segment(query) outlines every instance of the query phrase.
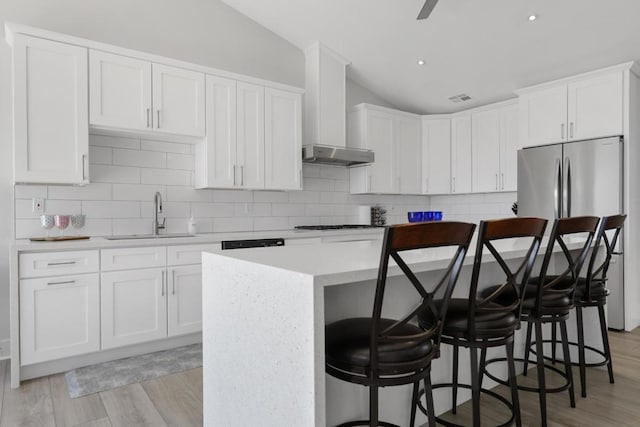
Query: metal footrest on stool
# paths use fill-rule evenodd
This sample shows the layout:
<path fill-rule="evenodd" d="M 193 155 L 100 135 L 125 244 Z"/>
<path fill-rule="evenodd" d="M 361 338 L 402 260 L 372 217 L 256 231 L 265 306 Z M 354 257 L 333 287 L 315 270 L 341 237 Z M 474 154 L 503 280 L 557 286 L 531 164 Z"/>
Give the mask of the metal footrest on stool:
<path fill-rule="evenodd" d="M 368 420 L 359 420 L 357 421 L 352 421 L 340 424 L 335 427 L 345 427 L 366 426 L 370 426 L 370 421 Z M 378 426 L 383 427 L 399 427 L 398 425 L 382 421 L 378 421 Z"/>
<path fill-rule="evenodd" d="M 583 366 L 590 367 L 595 367 L 606 366 L 610 360 L 607 356 L 604 351 L 588 345 L 584 345 L 585 350 L 588 350 L 600 355 L 605 359 L 600 362 L 588 362 Z M 564 359 L 552 358 L 554 357 L 543 355 L 544 359 L 552 362 L 553 363 L 564 363 Z M 579 344 L 575 342 L 568 342 L 568 345 L 579 348 Z M 543 340 L 542 343 L 545 344 L 551 344 L 553 340 Z M 580 366 L 580 362 L 571 362 L 571 366 Z M 530 351 L 533 354 L 537 354 L 534 348 L 531 348 Z M 536 343 L 534 341 L 531 346 L 533 347 Z"/>
<path fill-rule="evenodd" d="M 568 390 L 571 386 L 571 382 L 568 377 L 568 374 L 552 365 L 544 364 L 544 368 L 552 371 L 558 374 L 566 381 L 563 385 L 556 387 L 544 389 L 546 393 L 556 393 Z M 484 375 L 496 382 L 502 385 L 509 386 L 508 382 L 492 374 L 487 370 L 487 366 L 493 363 L 502 362 L 507 362 L 506 358 L 495 358 L 485 362 L 484 369 Z M 540 388 L 530 387 L 517 384 L 518 391 L 519 390 L 538 393 L 542 390 Z M 537 365 L 537 360 L 528 360 L 527 363 L 532 364 L 535 368 Z M 515 358 L 514 361 L 524 363 L 526 359 L 520 358 Z M 526 376 L 526 372 L 522 375 Z"/>
<path fill-rule="evenodd" d="M 515 415 L 512 403 L 504 397 L 488 389 L 482 388 L 481 387 L 480 392 L 502 403 L 508 409 L 512 416 L 505 423 L 495 426 L 498 427 L 505 427 L 513 425 L 515 421 Z M 440 417 L 435 416 L 437 424 L 443 425 L 449 427 L 465 427 L 464 425 L 458 424 L 445 420 Z M 418 398 L 418 408 L 423 414 L 428 416 L 428 412 L 422 403 L 420 399 L 424 394 L 424 390 L 420 390 Z M 433 391 L 440 388 L 452 388 L 454 383 L 440 383 L 432 386 Z M 471 390 L 471 386 L 467 384 L 458 384 L 457 387 Z"/>

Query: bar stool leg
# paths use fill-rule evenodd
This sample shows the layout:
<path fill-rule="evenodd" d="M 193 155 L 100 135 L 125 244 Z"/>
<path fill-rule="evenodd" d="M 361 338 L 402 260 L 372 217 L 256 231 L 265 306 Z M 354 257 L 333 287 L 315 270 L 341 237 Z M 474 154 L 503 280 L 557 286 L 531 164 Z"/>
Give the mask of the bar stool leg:
<path fill-rule="evenodd" d="M 472 398 L 473 418 L 473 427 L 480 427 L 480 381 L 478 370 L 478 358 L 477 349 L 473 347 L 470 347 L 471 371 Z"/>
<path fill-rule="evenodd" d="M 522 425 L 520 407 L 518 391 L 516 379 L 516 371 L 514 357 L 514 344 L 515 343 L 511 342 L 506 345 L 506 349 L 508 365 L 509 375 L 509 385 L 510 383 L 513 410 L 515 414 L 515 422 L 517 427 L 521 427 Z"/>
<path fill-rule="evenodd" d="M 371 426 L 378 426 L 378 387 L 371 385 L 370 388 L 370 402 L 369 406 L 370 412 L 369 418 Z"/>
<path fill-rule="evenodd" d="M 541 423 L 542 427 L 547 427 L 546 399 L 546 387 L 544 367 L 544 359 L 542 337 L 542 326 L 540 321 L 535 320 L 536 346 L 537 371 L 539 394 L 539 400 L 541 415 Z"/>
<path fill-rule="evenodd" d="M 436 422 L 434 404 L 433 400 L 432 387 L 430 376 L 430 372 L 424 379 L 425 389 L 425 396 L 427 405 L 428 417 L 428 427 L 436 426 Z"/>
<path fill-rule="evenodd" d="M 419 391 L 419 381 L 413 384 L 412 401 L 411 406 L 411 410 L 410 427 L 415 427 L 415 420 L 417 408 L 418 399 Z M 426 389 L 425 391 L 425 396 L 426 394 Z"/>
<path fill-rule="evenodd" d="M 481 350 L 480 366 L 479 371 L 479 383 L 481 389 L 483 387 L 482 386 L 484 374 L 486 362 L 487 352 L 487 347 L 483 347 Z"/>
<path fill-rule="evenodd" d="M 563 355 L 565 367 L 565 370 L 569 384 L 569 394 L 571 407 L 576 408 L 573 382 L 572 367 L 570 357 L 568 336 L 567 331 L 566 324 L 566 320 L 560 321 L 561 335 L 563 347 Z"/>
<path fill-rule="evenodd" d="M 555 365 L 556 361 L 556 354 L 557 332 L 557 322 L 552 320 L 551 325 L 551 329 L 552 335 L 551 342 L 552 360 L 552 364 Z"/>
<path fill-rule="evenodd" d="M 609 376 L 609 380 L 612 385 L 614 382 L 614 378 L 611 354 L 608 337 L 608 330 L 606 322 L 606 318 L 604 308 L 605 307 L 599 304 L 598 310 L 602 336 L 603 344 L 603 348 L 608 361 L 607 367 Z"/>
<path fill-rule="evenodd" d="M 458 380 L 458 374 L 459 348 L 456 344 L 453 347 L 453 361 L 452 384 L 452 407 L 451 411 L 453 415 L 457 413 L 457 402 Z"/>
<path fill-rule="evenodd" d="M 583 314 L 582 307 L 576 305 L 576 315 L 577 329 L 578 341 L 579 363 L 579 368 L 581 388 L 581 395 L 584 399 L 587 397 L 586 386 L 586 366 L 584 334 Z"/>
<path fill-rule="evenodd" d="M 532 323 L 531 321 L 527 321 L 527 326 L 526 341 L 525 346 L 523 372 L 523 376 L 527 376 L 528 366 L 532 336 Z"/>

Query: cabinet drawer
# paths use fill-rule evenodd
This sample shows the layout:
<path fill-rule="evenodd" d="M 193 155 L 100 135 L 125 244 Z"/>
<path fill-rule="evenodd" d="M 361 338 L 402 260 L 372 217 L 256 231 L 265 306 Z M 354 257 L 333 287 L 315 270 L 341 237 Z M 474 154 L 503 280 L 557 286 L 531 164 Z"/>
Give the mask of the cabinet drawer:
<path fill-rule="evenodd" d="M 98 272 L 99 268 L 99 255 L 96 249 L 91 251 L 70 251 L 35 253 L 31 253 L 21 254 L 19 260 L 19 276 L 23 278 L 53 276 L 73 274 L 77 274 Z"/>
<path fill-rule="evenodd" d="M 100 332 L 99 279 L 98 274 L 83 274 L 85 275 L 20 280 L 20 365 L 28 365 L 100 350 Z"/>
<path fill-rule="evenodd" d="M 218 242 L 217 244 L 204 244 L 192 245 L 170 246 L 167 247 L 167 265 L 178 265 L 201 264 L 201 253 L 204 251 L 215 252 L 221 250 L 221 246 Z"/>
<path fill-rule="evenodd" d="M 147 247 L 119 249 L 106 249 L 101 251 L 101 271 L 110 271 L 130 269 L 135 269 L 159 267 L 164 267 L 166 264 L 166 247 L 163 246 L 159 247 Z"/>

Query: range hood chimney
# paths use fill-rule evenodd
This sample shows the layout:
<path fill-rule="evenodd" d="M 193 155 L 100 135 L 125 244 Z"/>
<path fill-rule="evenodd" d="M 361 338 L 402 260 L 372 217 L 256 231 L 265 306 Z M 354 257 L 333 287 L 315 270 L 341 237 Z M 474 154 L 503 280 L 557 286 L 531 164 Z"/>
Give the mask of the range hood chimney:
<path fill-rule="evenodd" d="M 317 42 L 305 50 L 305 143 L 302 154 L 304 163 L 314 163 L 350 166 L 374 162 L 374 152 L 367 150 L 348 148 L 346 142 L 346 67 L 350 62 L 321 43 Z"/>

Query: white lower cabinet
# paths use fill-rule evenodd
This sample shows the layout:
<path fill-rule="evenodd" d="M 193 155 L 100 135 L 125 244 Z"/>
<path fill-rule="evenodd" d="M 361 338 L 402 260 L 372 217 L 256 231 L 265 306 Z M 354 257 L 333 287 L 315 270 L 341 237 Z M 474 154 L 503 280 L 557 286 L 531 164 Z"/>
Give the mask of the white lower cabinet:
<path fill-rule="evenodd" d="M 167 315 L 168 335 L 172 336 L 198 332 L 202 330 L 202 270 L 201 265 L 189 265 L 191 266 L 169 267 L 168 272 L 167 301 Z"/>
<path fill-rule="evenodd" d="M 20 358 L 21 366 L 88 353 L 100 350 L 100 287 L 98 274 L 84 274 L 72 276 L 61 276 L 50 278 L 24 279 L 20 281 Z"/>
<path fill-rule="evenodd" d="M 167 335 L 166 285 L 165 276 L 167 272 L 163 269 L 130 270 L 102 273 L 101 278 L 102 337 L 102 349 L 108 349 L 163 338 Z"/>

